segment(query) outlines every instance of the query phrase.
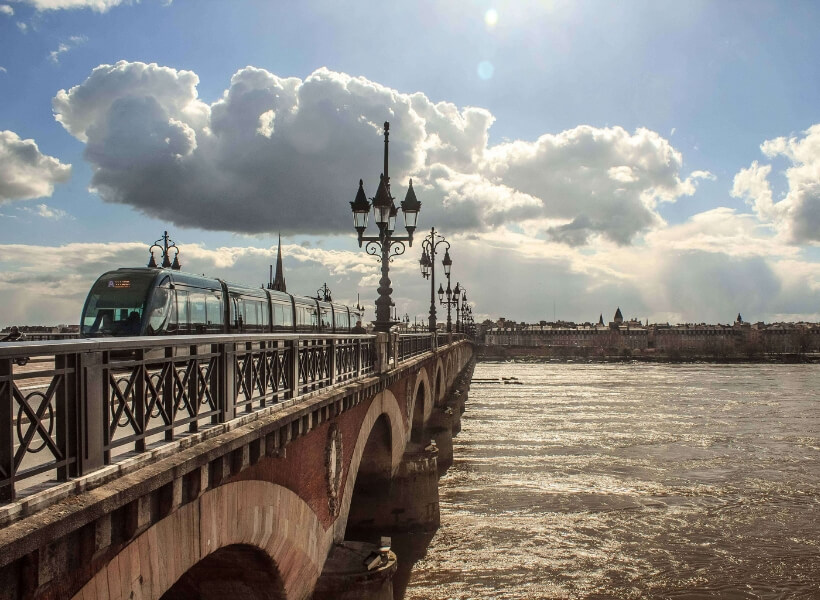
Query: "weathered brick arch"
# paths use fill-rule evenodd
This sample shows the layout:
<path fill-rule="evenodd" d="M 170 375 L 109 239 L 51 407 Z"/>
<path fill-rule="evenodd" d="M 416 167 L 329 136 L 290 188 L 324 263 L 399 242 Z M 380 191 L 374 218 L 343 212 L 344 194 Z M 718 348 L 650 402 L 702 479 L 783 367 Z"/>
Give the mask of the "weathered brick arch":
<path fill-rule="evenodd" d="M 157 600 L 184 574 L 201 560 L 221 548 L 239 544 L 258 548 L 270 557 L 279 572 L 288 600 L 301 600 L 309 597 L 321 571 L 332 542 L 332 530 L 325 531 L 312 509 L 298 495 L 284 487 L 263 481 L 239 481 L 222 485 L 205 493 L 197 500 L 183 506 L 145 531 L 127 546 L 89 581 L 72 599 L 79 600 L 86 598 L 138 598 Z"/>
<path fill-rule="evenodd" d="M 363 420 L 357 437 L 345 480 L 342 485 L 340 513 L 334 524 L 334 539 L 338 542 L 343 541 L 358 471 L 362 461 L 363 454 L 372 430 L 378 419 L 385 414 L 390 426 L 391 440 L 391 478 L 397 471 L 402 459 L 404 449 L 408 438 L 401 409 L 394 395 L 388 390 L 384 390 L 374 397 Z"/>
<path fill-rule="evenodd" d="M 427 428 L 433 407 L 433 399 L 430 381 L 426 368 L 421 367 L 416 376 L 411 395 L 406 399 L 407 407 L 407 430 L 408 440 L 413 437 L 414 429 L 419 425 L 415 422 L 416 408 L 416 404 L 419 399 L 419 393 L 421 393 L 422 408 L 421 411 L 423 421 L 421 425 L 423 429 Z"/>
<path fill-rule="evenodd" d="M 443 363 L 439 357 L 434 368 L 435 376 L 433 380 L 433 392 L 435 399 L 434 405 L 439 405 L 444 400 L 446 385 L 446 372 Z"/>
<path fill-rule="evenodd" d="M 354 447 L 343 492 L 340 514 L 333 526 L 325 530 L 312 508 L 294 492 L 280 485 L 258 480 L 244 480 L 227 483 L 206 492 L 196 500 L 184 505 L 142 533 L 101 569 L 71 600 L 83 600 L 90 598 L 138 598 L 158 600 L 192 567 L 221 548 L 238 545 L 256 547 L 270 557 L 282 580 L 288 600 L 302 600 L 309 598 L 333 542 L 342 540 L 357 472 L 371 431 L 378 418 L 385 415 L 390 425 L 392 474 L 398 470 L 406 440 L 401 410 L 395 397 L 386 389 L 373 399 L 363 420 Z"/>
<path fill-rule="evenodd" d="M 446 385 L 448 389 L 452 386 L 454 381 L 457 374 L 456 362 L 454 359 L 454 352 L 447 353 L 446 378 Z"/>

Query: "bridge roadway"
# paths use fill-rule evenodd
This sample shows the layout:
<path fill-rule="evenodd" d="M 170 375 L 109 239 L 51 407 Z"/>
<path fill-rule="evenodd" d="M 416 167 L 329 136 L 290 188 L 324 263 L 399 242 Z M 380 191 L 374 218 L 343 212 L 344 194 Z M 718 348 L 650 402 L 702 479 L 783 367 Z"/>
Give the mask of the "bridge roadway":
<path fill-rule="evenodd" d="M 235 597 L 277 599 L 387 597 L 395 556 L 373 571 L 349 577 L 330 572 L 352 548 L 351 539 L 370 543 L 399 532 L 429 530 L 438 526 L 438 476 L 452 461 L 452 436 L 458 432 L 472 366 L 472 343 L 457 336 L 437 334 L 295 335 L 260 334 L 50 341 L 0 345 L 0 598 L 72 598 L 78 600 L 149 598 L 179 599 Z M 29 365 L 17 366 L 16 358 L 30 357 Z"/>

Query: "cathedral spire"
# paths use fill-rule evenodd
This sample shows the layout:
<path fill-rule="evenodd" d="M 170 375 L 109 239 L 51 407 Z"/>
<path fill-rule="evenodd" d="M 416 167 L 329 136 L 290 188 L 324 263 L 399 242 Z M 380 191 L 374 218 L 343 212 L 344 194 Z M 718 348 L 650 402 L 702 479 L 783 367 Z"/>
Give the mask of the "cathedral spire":
<path fill-rule="evenodd" d="M 286 284 L 283 272 L 283 267 L 281 247 L 281 234 L 279 234 L 278 248 L 276 264 L 275 276 L 269 284 L 268 289 L 286 292 Z"/>

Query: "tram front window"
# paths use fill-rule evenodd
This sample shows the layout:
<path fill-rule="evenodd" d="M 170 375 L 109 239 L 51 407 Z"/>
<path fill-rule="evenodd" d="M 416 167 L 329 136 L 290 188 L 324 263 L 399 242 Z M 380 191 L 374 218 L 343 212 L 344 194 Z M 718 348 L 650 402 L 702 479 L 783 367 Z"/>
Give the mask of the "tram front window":
<path fill-rule="evenodd" d="M 119 336 L 140 335 L 142 319 L 148 290 L 154 278 L 154 274 L 131 274 L 127 275 L 113 273 L 102 276 L 93 286 L 86 302 L 81 322 L 81 336 Z"/>

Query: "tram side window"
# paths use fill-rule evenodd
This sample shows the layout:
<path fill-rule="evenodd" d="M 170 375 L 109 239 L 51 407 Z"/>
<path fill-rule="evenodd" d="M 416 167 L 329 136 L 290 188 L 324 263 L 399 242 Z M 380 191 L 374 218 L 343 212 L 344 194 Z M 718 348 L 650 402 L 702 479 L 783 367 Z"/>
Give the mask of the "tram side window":
<path fill-rule="evenodd" d="M 346 332 L 350 330 L 350 324 L 349 315 L 346 309 L 342 308 L 340 309 L 338 308 L 334 310 L 334 316 L 336 320 L 336 330 L 339 332 Z"/>
<path fill-rule="evenodd" d="M 223 329 L 223 312 L 221 298 L 215 294 L 210 294 L 206 296 L 207 332 L 214 333 L 221 332 Z"/>
<path fill-rule="evenodd" d="M 184 290 L 176 290 L 176 299 L 177 309 L 176 314 L 177 318 L 174 324 L 174 330 L 171 332 L 171 326 L 169 326 L 169 332 L 181 334 L 185 334 L 190 333 L 190 321 L 188 308 L 188 292 Z"/>
<path fill-rule="evenodd" d="M 154 290 L 149 307 L 149 316 L 146 331 L 147 335 L 160 335 L 168 332 L 169 325 L 171 321 L 176 322 L 176 305 L 174 301 L 174 292 L 170 288 L 169 282 L 167 280 Z"/>
<path fill-rule="evenodd" d="M 316 308 L 312 306 L 298 305 L 297 308 L 297 326 L 299 330 L 306 331 L 315 331 L 318 327 L 318 318 Z"/>
<path fill-rule="evenodd" d="M 229 325 L 231 329 L 236 330 L 241 329 L 244 320 L 242 299 L 234 295 L 230 296 L 230 318 Z"/>
<path fill-rule="evenodd" d="M 244 308 L 244 322 L 246 330 L 251 331 L 255 331 L 259 329 L 259 323 L 260 319 L 259 312 L 259 303 L 248 299 L 242 299 L 242 303 Z"/>
<path fill-rule="evenodd" d="M 206 298 L 205 294 L 197 292 L 190 292 L 188 298 L 188 306 L 190 321 L 189 321 L 191 330 L 196 333 L 204 333 L 207 322 L 206 307 Z"/>
<path fill-rule="evenodd" d="M 282 303 L 272 302 L 273 316 L 273 327 L 274 331 L 289 331 L 293 329 L 292 309 L 291 305 Z"/>
<path fill-rule="evenodd" d="M 259 307 L 260 319 L 260 325 L 262 326 L 263 330 L 267 331 L 270 323 L 270 319 L 269 308 L 267 300 L 263 300 L 258 302 Z"/>
<path fill-rule="evenodd" d="M 332 330 L 333 327 L 331 314 L 330 313 L 330 309 L 326 307 L 321 307 L 321 329 L 326 331 L 328 330 Z"/>
<path fill-rule="evenodd" d="M 288 330 L 292 330 L 293 326 L 293 309 L 292 304 L 288 303 L 286 304 L 280 305 L 282 312 L 283 317 L 281 322 Z"/>

